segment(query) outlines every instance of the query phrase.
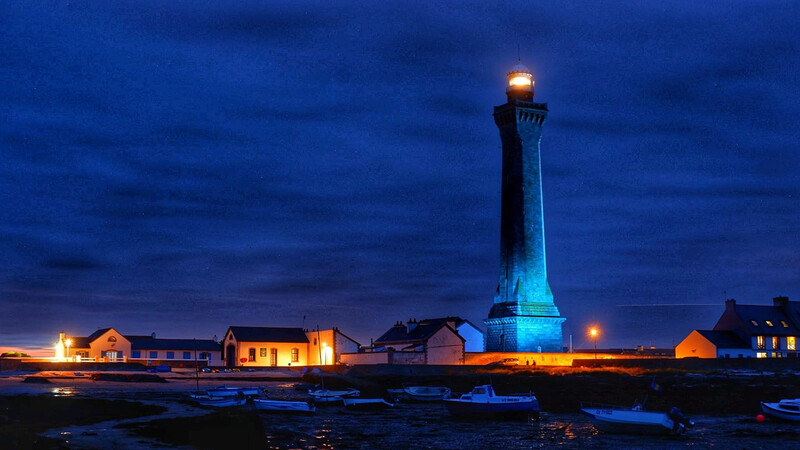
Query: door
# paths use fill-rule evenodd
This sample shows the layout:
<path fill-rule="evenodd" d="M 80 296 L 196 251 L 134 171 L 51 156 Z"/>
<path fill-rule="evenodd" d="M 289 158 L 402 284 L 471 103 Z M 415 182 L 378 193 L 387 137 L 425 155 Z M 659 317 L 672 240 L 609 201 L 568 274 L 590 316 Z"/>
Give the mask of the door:
<path fill-rule="evenodd" d="M 226 367 L 235 367 L 236 365 L 236 349 L 235 345 L 232 344 L 227 346 L 226 353 Z"/>
<path fill-rule="evenodd" d="M 271 348 L 270 351 L 270 366 L 277 366 L 277 348 Z"/>

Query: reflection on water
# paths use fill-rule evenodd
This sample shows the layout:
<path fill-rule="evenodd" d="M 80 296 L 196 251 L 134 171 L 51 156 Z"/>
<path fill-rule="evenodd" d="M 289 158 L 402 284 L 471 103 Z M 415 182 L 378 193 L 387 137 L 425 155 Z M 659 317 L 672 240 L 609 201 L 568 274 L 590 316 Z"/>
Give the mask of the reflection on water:
<path fill-rule="evenodd" d="M 51 395 L 59 397 L 72 397 L 77 395 L 77 390 L 73 387 L 56 387 L 51 389 Z"/>

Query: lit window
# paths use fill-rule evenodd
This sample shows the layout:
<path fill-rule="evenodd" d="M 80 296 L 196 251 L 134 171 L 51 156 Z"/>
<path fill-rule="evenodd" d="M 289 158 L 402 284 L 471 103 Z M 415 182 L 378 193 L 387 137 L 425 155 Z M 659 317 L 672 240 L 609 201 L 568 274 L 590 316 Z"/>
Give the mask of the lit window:
<path fill-rule="evenodd" d="M 772 349 L 779 349 L 779 337 L 775 336 L 773 336 L 772 339 Z"/>
<path fill-rule="evenodd" d="M 796 338 L 793 336 L 788 336 L 787 339 L 787 350 L 796 350 Z"/>
<path fill-rule="evenodd" d="M 767 320 L 765 321 L 767 325 L 767 326 L 772 327 L 773 327 L 773 323 L 771 321 Z"/>
<path fill-rule="evenodd" d="M 291 351 L 291 362 L 299 362 L 299 349 L 297 348 L 292 348 Z"/>
<path fill-rule="evenodd" d="M 767 357 L 767 353 L 765 352 L 757 352 L 756 357 L 759 358 L 765 358 Z"/>
<path fill-rule="evenodd" d="M 255 361 L 256 359 L 256 349 L 254 348 L 249 348 L 249 355 L 248 360 L 251 361 Z"/>
<path fill-rule="evenodd" d="M 260 348 L 259 353 L 260 357 L 265 358 L 267 355 L 267 349 L 265 348 Z"/>
<path fill-rule="evenodd" d="M 780 322 L 781 324 L 784 328 L 788 328 L 789 326 L 787 322 L 782 320 Z"/>
<path fill-rule="evenodd" d="M 765 349 L 765 340 L 764 336 L 756 336 L 757 344 L 757 349 L 761 350 Z"/>
<path fill-rule="evenodd" d="M 759 325 L 757 321 L 753 319 L 751 319 L 750 322 L 753 326 L 758 327 Z"/>

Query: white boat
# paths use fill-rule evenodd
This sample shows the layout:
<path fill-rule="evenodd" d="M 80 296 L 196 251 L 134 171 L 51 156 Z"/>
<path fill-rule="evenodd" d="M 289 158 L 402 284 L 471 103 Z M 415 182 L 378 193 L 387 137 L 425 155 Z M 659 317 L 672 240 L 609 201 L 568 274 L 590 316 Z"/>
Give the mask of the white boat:
<path fill-rule="evenodd" d="M 222 407 L 241 406 L 248 400 L 243 394 L 235 397 L 218 397 L 201 394 L 191 394 L 190 397 L 199 404 L 205 406 Z"/>
<path fill-rule="evenodd" d="M 281 412 L 304 413 L 313 413 L 316 411 L 316 407 L 308 402 L 296 401 L 288 401 L 264 399 L 254 399 L 253 402 L 257 410 L 268 412 Z"/>
<path fill-rule="evenodd" d="M 762 410 L 765 414 L 773 418 L 790 421 L 800 421 L 800 399 L 783 399 L 776 403 L 772 403 L 760 402 Z"/>
<path fill-rule="evenodd" d="M 332 390 L 322 388 L 315 390 L 309 390 L 309 394 L 316 403 L 329 403 L 340 402 L 345 398 L 359 397 L 360 391 L 356 389 Z"/>
<path fill-rule="evenodd" d="M 422 402 L 429 402 L 440 401 L 449 398 L 451 394 L 451 390 L 446 387 L 414 386 L 410 386 L 403 389 L 403 391 L 409 399 Z"/>
<path fill-rule="evenodd" d="M 587 416 L 595 428 L 601 431 L 612 433 L 637 434 L 681 434 L 693 426 L 694 422 L 684 417 L 678 408 L 674 407 L 670 409 L 669 413 L 645 411 L 640 405 L 629 407 L 581 402 L 581 412 Z"/>
<path fill-rule="evenodd" d="M 443 399 L 449 412 L 455 416 L 490 418 L 538 418 L 540 410 L 538 400 L 532 393 L 507 396 L 496 395 L 491 385 L 481 385 L 474 388 L 470 393 L 461 395 L 458 399 Z"/>
<path fill-rule="evenodd" d="M 207 390 L 208 395 L 214 397 L 234 397 L 241 393 L 247 397 L 255 397 L 266 391 L 263 387 L 255 387 L 251 386 L 241 387 L 222 386 L 218 386 Z"/>
<path fill-rule="evenodd" d="M 343 398 L 342 400 L 345 407 L 349 409 L 358 410 L 376 410 L 389 408 L 395 406 L 381 398 Z"/>

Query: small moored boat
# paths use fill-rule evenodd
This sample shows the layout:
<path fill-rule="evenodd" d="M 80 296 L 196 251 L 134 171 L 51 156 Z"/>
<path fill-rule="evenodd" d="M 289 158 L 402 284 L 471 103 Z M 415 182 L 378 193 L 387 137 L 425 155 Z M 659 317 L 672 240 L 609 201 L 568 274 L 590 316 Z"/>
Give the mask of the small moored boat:
<path fill-rule="evenodd" d="M 309 402 L 295 401 L 288 401 L 264 399 L 254 399 L 253 402 L 257 410 L 265 412 L 276 412 L 299 413 L 305 413 L 310 414 L 316 412 L 316 407 Z"/>
<path fill-rule="evenodd" d="M 776 403 L 760 402 L 762 410 L 765 414 L 773 418 L 790 421 L 800 421 L 800 399 L 783 399 Z"/>
<path fill-rule="evenodd" d="M 360 391 L 356 389 L 330 390 L 323 388 L 321 389 L 313 390 L 309 390 L 309 394 L 316 403 L 331 403 L 340 402 L 345 398 L 359 397 Z"/>
<path fill-rule="evenodd" d="M 245 386 L 247 387 L 236 387 L 226 386 L 218 386 L 207 390 L 208 395 L 214 397 L 235 397 L 240 393 L 247 397 L 255 397 L 266 391 L 263 387 Z"/>
<path fill-rule="evenodd" d="M 379 410 L 393 407 L 394 405 L 380 398 L 343 398 L 343 403 L 346 408 L 354 410 Z"/>
<path fill-rule="evenodd" d="M 681 434 L 694 425 L 693 421 L 684 417 L 677 407 L 672 407 L 668 413 L 645 411 L 640 404 L 630 407 L 582 402 L 580 408 L 582 413 L 588 416 L 591 423 L 598 430 L 611 433 L 636 434 Z"/>
<path fill-rule="evenodd" d="M 449 398 L 451 393 L 450 389 L 446 387 L 416 386 L 410 386 L 403 389 L 403 391 L 409 399 L 420 402 L 431 402 L 440 401 Z"/>
<path fill-rule="evenodd" d="M 470 393 L 461 395 L 458 399 L 443 399 L 449 412 L 455 416 L 489 418 L 538 418 L 540 410 L 538 400 L 532 393 L 507 396 L 496 395 L 491 385 L 481 385 L 474 388 Z"/>
<path fill-rule="evenodd" d="M 190 394 L 190 397 L 197 403 L 203 406 L 222 407 L 241 406 L 248 400 L 244 395 L 240 395 L 233 397 L 218 397 L 201 394 Z"/>

